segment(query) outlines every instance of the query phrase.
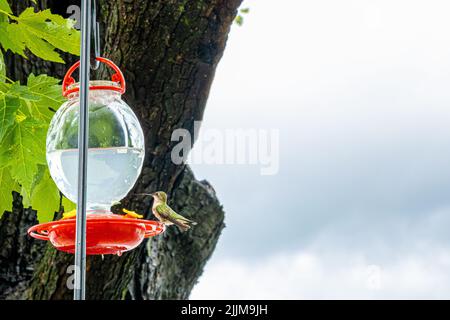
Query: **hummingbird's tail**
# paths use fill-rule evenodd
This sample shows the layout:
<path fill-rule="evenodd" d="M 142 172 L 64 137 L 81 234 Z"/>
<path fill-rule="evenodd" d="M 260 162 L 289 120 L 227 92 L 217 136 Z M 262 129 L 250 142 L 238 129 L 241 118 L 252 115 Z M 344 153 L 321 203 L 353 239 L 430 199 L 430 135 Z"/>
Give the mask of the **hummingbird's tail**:
<path fill-rule="evenodd" d="M 176 225 L 184 232 L 188 231 L 190 228 L 190 226 L 182 223 L 175 223 L 175 225 Z"/>
<path fill-rule="evenodd" d="M 196 225 L 197 223 L 188 219 L 184 218 L 182 219 L 176 219 L 170 220 L 170 221 L 181 229 L 181 230 L 185 232 L 191 228 L 191 225 Z"/>
<path fill-rule="evenodd" d="M 197 222 L 187 219 L 186 220 L 187 222 L 192 225 L 197 225 Z"/>

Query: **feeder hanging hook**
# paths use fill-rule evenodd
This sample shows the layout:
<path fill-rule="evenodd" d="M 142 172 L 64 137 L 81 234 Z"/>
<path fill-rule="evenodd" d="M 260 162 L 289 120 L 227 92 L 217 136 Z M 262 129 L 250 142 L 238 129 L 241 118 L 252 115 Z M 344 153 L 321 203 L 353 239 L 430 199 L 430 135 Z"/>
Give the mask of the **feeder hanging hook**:
<path fill-rule="evenodd" d="M 100 61 L 96 60 L 97 57 L 100 57 L 100 24 L 97 20 L 96 11 L 97 5 L 96 0 L 92 0 L 91 17 L 92 17 L 91 22 L 92 20 L 92 39 L 91 39 L 94 49 L 94 54 L 90 59 L 90 67 L 93 71 L 98 69 L 100 65 Z"/>

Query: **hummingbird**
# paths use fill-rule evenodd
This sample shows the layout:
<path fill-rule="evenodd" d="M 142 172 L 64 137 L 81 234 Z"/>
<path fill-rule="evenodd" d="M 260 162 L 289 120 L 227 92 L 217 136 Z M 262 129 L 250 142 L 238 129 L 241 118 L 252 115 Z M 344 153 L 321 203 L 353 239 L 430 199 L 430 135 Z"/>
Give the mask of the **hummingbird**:
<path fill-rule="evenodd" d="M 160 222 L 167 226 L 175 224 L 177 226 L 183 231 L 187 231 L 192 225 L 196 225 L 197 223 L 193 221 L 182 216 L 174 211 L 167 203 L 167 195 L 164 191 L 160 191 L 150 194 L 140 194 L 143 195 L 151 195 L 154 199 L 152 209 L 153 214 L 157 217 Z"/>

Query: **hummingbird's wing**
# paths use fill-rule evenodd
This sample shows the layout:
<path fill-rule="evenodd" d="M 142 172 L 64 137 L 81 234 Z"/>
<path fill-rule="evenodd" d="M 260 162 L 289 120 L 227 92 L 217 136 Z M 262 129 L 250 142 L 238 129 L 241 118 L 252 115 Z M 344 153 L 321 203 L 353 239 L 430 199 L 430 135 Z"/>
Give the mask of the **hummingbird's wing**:
<path fill-rule="evenodd" d="M 189 223 L 195 224 L 196 223 L 178 214 L 166 204 L 161 204 L 157 206 L 156 205 L 155 209 L 161 217 L 162 218 L 169 221 L 178 226 L 184 230 L 190 229 L 189 228 Z"/>
<path fill-rule="evenodd" d="M 197 223 L 191 220 L 184 217 L 177 213 L 172 209 L 169 207 L 168 207 L 170 211 L 170 216 L 175 219 L 190 223 L 194 225 L 198 224 Z"/>

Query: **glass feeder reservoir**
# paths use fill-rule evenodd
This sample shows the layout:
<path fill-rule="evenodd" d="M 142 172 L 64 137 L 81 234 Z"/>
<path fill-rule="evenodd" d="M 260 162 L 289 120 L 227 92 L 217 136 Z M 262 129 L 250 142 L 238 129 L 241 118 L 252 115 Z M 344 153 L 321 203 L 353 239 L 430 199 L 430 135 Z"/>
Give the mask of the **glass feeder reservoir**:
<path fill-rule="evenodd" d="M 143 132 L 137 118 L 129 106 L 122 100 L 121 96 L 125 91 L 125 81 L 121 71 L 114 63 L 104 58 L 97 59 L 110 66 L 115 72 L 111 81 L 90 81 L 89 100 L 89 127 L 87 189 L 87 213 L 108 213 L 112 204 L 124 198 L 134 185 L 141 171 L 145 153 Z M 62 193 L 73 202 L 77 202 L 78 184 L 78 134 L 80 98 L 79 93 L 79 84 L 72 78 L 72 74 L 79 65 L 77 62 L 67 73 L 63 82 L 63 93 L 68 99 L 58 110 L 52 120 L 48 131 L 46 144 L 47 160 L 51 176 Z"/>
<path fill-rule="evenodd" d="M 153 237 L 165 231 L 165 225 L 158 221 L 132 218 L 110 212 L 111 205 L 125 197 L 134 185 L 141 171 L 144 158 L 144 137 L 138 119 L 127 104 L 120 97 L 125 91 L 125 82 L 122 72 L 112 61 L 97 56 L 98 61 L 105 63 L 115 71 L 110 81 L 90 81 L 89 100 L 89 126 L 87 179 L 86 255 L 105 254 L 117 254 L 134 249 L 146 238 Z M 58 109 L 51 122 L 47 136 L 47 160 L 51 176 L 62 193 L 73 202 L 77 202 L 78 184 L 78 135 L 80 98 L 79 97 L 79 85 L 72 77 L 72 73 L 79 67 L 79 61 L 68 70 L 63 82 L 63 95 L 69 99 Z M 32 226 L 27 230 L 30 236 L 41 240 L 50 241 L 56 249 L 70 253 L 75 252 L 76 219 L 71 217 Z"/>

